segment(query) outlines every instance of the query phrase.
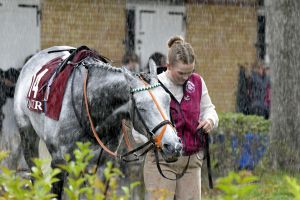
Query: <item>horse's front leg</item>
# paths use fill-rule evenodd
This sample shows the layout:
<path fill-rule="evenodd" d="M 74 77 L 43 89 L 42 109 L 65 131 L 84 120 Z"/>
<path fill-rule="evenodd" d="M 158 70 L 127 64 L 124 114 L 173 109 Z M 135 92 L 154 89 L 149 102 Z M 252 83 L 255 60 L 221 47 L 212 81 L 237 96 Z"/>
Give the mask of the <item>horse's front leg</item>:
<path fill-rule="evenodd" d="M 58 174 L 57 173 L 56 177 L 58 180 L 58 181 L 52 184 L 52 193 L 57 195 L 56 199 L 61 200 L 62 198 L 64 182 L 67 172 L 63 170 Z M 59 165 L 65 164 L 65 160 L 61 159 L 53 159 L 51 163 L 51 165 L 52 169 L 57 168 L 59 168 Z"/>

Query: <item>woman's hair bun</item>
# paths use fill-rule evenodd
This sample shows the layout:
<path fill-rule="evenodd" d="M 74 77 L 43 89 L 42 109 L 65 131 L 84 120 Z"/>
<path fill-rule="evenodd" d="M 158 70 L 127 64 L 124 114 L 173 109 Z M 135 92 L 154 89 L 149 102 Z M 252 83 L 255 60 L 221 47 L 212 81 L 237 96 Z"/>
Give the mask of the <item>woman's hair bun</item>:
<path fill-rule="evenodd" d="M 169 48 L 171 48 L 172 45 L 176 43 L 184 43 L 184 40 L 182 36 L 175 36 L 171 38 L 167 41 L 169 42 L 167 43 Z"/>

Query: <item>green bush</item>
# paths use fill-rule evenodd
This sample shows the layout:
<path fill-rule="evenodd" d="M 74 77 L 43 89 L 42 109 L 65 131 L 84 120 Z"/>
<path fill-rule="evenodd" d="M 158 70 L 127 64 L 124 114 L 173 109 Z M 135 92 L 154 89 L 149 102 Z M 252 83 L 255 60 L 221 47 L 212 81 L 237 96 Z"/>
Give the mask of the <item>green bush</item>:
<path fill-rule="evenodd" d="M 221 113 L 217 116 L 219 116 L 219 124 L 218 128 L 213 132 L 218 133 L 222 133 L 227 135 L 234 134 L 239 134 L 237 135 L 248 133 L 246 132 L 257 133 L 266 134 L 269 132 L 270 124 L 270 120 L 267 120 L 260 116 L 252 115 L 245 115 L 241 113 Z"/>
<path fill-rule="evenodd" d="M 78 147 L 74 152 L 75 157 L 75 161 L 70 160 L 70 155 L 66 155 L 67 164 L 59 166 L 61 169 L 55 169 L 41 170 L 46 161 L 39 159 L 34 159 L 35 167 L 32 168 L 32 172 L 28 175 L 34 178 L 34 183 L 27 179 L 16 175 L 15 171 L 10 170 L 4 167 L 0 167 L 2 172 L 0 175 L 0 200 L 8 199 L 15 200 L 49 200 L 53 198 L 55 194 L 51 194 L 51 184 L 59 180 L 55 176 L 63 170 L 67 171 L 69 175 L 67 179 L 67 183 L 64 189 L 64 191 L 68 199 L 72 200 L 76 200 L 84 197 L 88 200 L 102 200 L 106 199 L 119 200 L 125 200 L 129 199 L 131 192 L 139 183 L 137 182 L 132 183 L 127 187 L 118 185 L 118 179 L 122 177 L 123 175 L 119 169 L 114 167 L 111 161 L 107 163 L 103 173 L 104 173 L 105 180 L 103 181 L 97 178 L 94 172 L 87 173 L 89 160 L 93 157 L 89 148 L 89 143 L 81 144 L 83 143 L 77 143 Z M 7 152 L 0 152 L 0 161 L 7 156 Z M 120 186 L 122 190 L 122 195 L 118 190 Z"/>

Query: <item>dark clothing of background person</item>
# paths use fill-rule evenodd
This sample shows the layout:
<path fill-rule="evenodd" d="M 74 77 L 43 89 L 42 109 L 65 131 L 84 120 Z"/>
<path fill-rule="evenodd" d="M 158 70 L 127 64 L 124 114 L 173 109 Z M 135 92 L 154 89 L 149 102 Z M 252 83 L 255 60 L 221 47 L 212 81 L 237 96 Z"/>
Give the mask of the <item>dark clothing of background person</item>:
<path fill-rule="evenodd" d="M 247 78 L 246 68 L 243 66 L 239 66 L 239 76 L 237 93 L 236 100 L 237 104 L 236 106 L 237 112 L 244 113 L 242 114 L 248 115 L 250 112 L 250 105 L 249 86 L 249 75 Z"/>
<path fill-rule="evenodd" d="M 166 63 L 166 56 L 163 54 L 159 52 L 155 52 L 149 57 L 149 61 L 151 58 L 155 63 L 157 66 L 157 74 L 161 74 L 163 72 L 167 70 Z M 148 61 L 147 67 L 148 71 L 150 69 L 149 64 L 149 63 Z"/>
<path fill-rule="evenodd" d="M 11 68 L 6 71 L 2 71 L 4 70 L 0 69 L 0 132 L 2 129 L 2 125 L 4 117 L 4 115 L 2 112 L 2 108 L 5 103 L 7 98 L 13 98 L 14 94 L 15 84 L 19 75 L 20 72 L 17 70 L 13 68 Z"/>
<path fill-rule="evenodd" d="M 129 51 L 125 53 L 122 58 L 122 64 L 129 70 L 133 72 L 135 72 L 139 70 L 139 62 L 140 64 L 139 57 L 134 53 L 135 52 Z"/>
<path fill-rule="evenodd" d="M 250 114 L 256 115 L 263 116 L 266 118 L 268 117 L 268 109 L 264 102 L 264 99 L 266 95 L 267 81 L 264 75 L 261 74 L 255 71 L 252 71 L 251 77 L 250 82 L 251 80 L 250 96 L 251 100 L 250 109 Z"/>

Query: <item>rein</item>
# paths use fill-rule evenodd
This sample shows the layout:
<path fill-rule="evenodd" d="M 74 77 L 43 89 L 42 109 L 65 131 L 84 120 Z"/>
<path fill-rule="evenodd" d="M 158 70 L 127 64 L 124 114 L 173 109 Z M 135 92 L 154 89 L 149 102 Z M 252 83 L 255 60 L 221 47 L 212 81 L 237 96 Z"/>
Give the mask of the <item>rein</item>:
<path fill-rule="evenodd" d="M 87 85 L 88 75 L 88 71 L 87 69 L 86 74 L 84 81 L 84 86 L 83 90 L 84 94 L 84 101 L 87 114 L 91 127 L 93 134 L 96 139 L 98 143 L 102 148 L 105 151 L 109 154 L 114 157 L 117 157 L 117 153 L 112 151 L 102 142 L 97 133 L 93 122 L 91 116 L 89 109 L 88 103 L 87 92 Z"/>

